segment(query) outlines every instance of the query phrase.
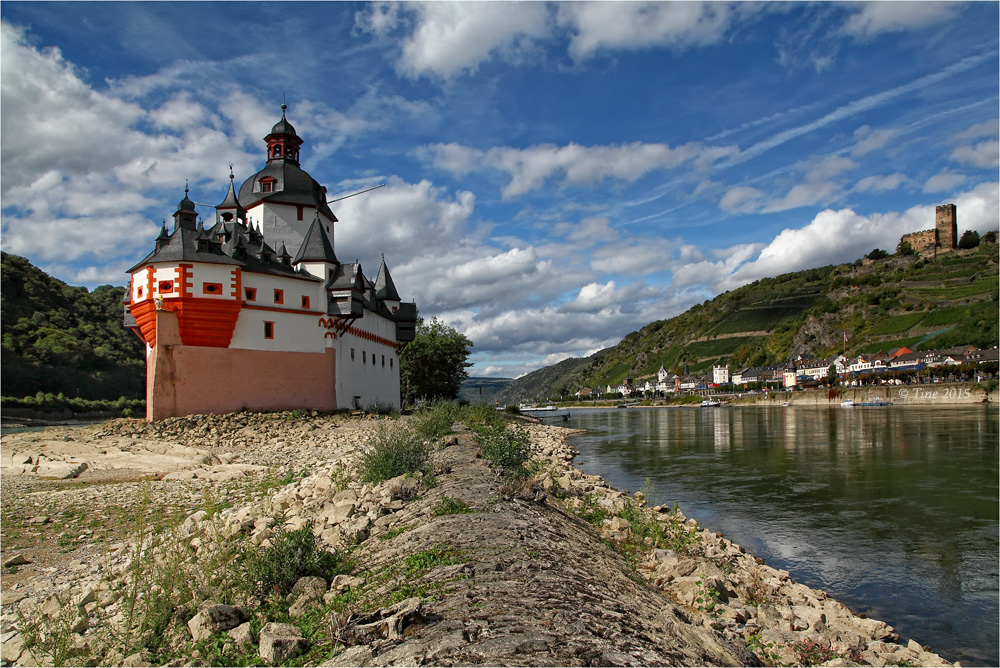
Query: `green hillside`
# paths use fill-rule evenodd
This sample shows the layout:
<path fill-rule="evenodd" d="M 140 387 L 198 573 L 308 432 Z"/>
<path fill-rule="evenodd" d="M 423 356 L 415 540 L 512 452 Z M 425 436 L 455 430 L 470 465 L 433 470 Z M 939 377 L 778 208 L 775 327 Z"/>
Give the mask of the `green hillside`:
<path fill-rule="evenodd" d="M 106 285 L 89 292 L 86 288 L 70 286 L 49 276 L 20 256 L 2 253 L 0 320 L 2 324 L 2 356 L 0 367 L 3 396 L 24 397 L 40 392 L 92 399 L 142 398 L 145 391 L 145 358 L 142 342 L 122 325 L 123 308 L 122 304 L 123 288 Z"/>
<path fill-rule="evenodd" d="M 950 347 L 965 344 L 990 348 L 1000 340 L 997 245 L 989 242 L 975 249 L 955 252 L 927 261 L 911 256 L 891 256 L 868 266 L 860 262 L 801 271 L 764 279 L 718 296 L 671 319 L 658 321 L 626 336 L 618 345 L 586 358 L 563 361 L 566 373 L 553 374 L 551 368 L 539 370 L 513 382 L 503 393 L 504 398 L 557 396 L 560 390 L 620 384 L 627 376 L 638 382 L 654 377 L 661 365 L 672 372 L 703 372 L 720 363 L 734 368 L 778 364 L 798 356 L 824 358 L 838 352 L 857 354 L 907 346 L 915 350 Z M 551 382 L 538 382 L 555 374 Z"/>

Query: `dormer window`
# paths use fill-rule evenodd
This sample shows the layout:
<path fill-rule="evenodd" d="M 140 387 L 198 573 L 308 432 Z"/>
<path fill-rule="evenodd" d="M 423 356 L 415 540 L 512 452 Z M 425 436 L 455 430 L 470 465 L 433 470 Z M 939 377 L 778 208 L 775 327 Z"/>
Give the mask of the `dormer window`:
<path fill-rule="evenodd" d="M 275 179 L 267 177 L 260 180 L 260 184 L 261 192 L 269 193 L 274 191 Z"/>

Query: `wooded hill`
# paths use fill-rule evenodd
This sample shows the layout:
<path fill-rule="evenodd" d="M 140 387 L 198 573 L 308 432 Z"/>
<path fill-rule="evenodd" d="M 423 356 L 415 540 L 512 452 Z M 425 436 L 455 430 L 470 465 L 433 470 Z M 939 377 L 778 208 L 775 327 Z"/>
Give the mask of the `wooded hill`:
<path fill-rule="evenodd" d="M 497 398 L 502 403 L 570 395 L 585 387 L 603 388 L 620 384 L 627 376 L 638 383 L 654 377 L 662 364 L 670 373 L 704 373 L 717 364 L 728 364 L 731 370 L 783 363 L 798 356 L 824 358 L 839 352 L 855 355 L 906 346 L 913 350 L 937 349 L 969 344 L 982 348 L 996 346 L 1000 337 L 997 243 L 984 243 L 977 248 L 942 254 L 935 260 L 925 260 L 913 255 L 889 256 L 871 263 L 863 262 L 805 270 L 764 279 L 720 295 L 673 318 L 657 321 L 627 335 L 618 345 L 585 358 L 572 358 L 514 380 Z"/>
<path fill-rule="evenodd" d="M 44 393 L 89 399 L 114 400 L 124 396 L 129 399 L 143 398 L 145 391 L 145 356 L 142 342 L 122 325 L 124 288 L 106 285 L 89 292 L 85 287 L 74 287 L 49 276 L 22 257 L 0 252 L 0 321 L 2 325 L 2 356 L 0 360 L 0 380 L 3 396 L 24 397 Z"/>

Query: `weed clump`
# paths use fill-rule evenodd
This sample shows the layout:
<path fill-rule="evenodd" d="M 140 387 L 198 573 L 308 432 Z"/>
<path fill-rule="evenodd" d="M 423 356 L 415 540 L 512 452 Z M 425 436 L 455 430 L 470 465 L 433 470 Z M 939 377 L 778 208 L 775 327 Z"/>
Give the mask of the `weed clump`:
<path fill-rule="evenodd" d="M 522 428 L 499 423 L 482 426 L 476 431 L 475 440 L 483 457 L 494 467 L 498 469 L 504 477 L 515 478 L 527 476 L 525 465 L 531 456 L 529 432 Z"/>
<path fill-rule="evenodd" d="M 460 406 L 452 402 L 439 402 L 423 410 L 418 414 L 415 427 L 416 432 L 423 437 L 431 439 L 437 439 L 450 433 L 452 426 L 461 412 Z"/>
<path fill-rule="evenodd" d="M 290 530 L 279 528 L 270 538 L 270 546 L 265 547 L 248 544 L 242 546 L 238 553 L 238 561 L 242 575 L 237 584 L 245 593 L 263 603 L 274 594 L 285 596 L 300 577 L 318 576 L 326 579 L 349 570 L 346 558 L 338 552 L 331 552 L 321 548 L 317 542 L 310 522 L 298 529 Z"/>
<path fill-rule="evenodd" d="M 432 477 L 433 471 L 430 460 L 431 450 L 421 435 L 410 429 L 403 427 L 389 427 L 383 423 L 370 438 L 359 464 L 359 472 L 362 481 L 376 484 L 404 474 L 421 472 Z"/>
<path fill-rule="evenodd" d="M 436 516 L 471 513 L 472 509 L 464 502 L 459 499 L 446 496 L 443 496 L 440 502 L 433 507 L 431 512 Z"/>

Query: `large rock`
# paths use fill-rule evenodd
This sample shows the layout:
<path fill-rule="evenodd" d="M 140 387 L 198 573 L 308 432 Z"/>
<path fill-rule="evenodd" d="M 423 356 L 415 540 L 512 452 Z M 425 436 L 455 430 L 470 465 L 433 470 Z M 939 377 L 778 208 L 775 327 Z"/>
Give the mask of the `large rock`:
<path fill-rule="evenodd" d="M 277 665 L 301 654 L 309 649 L 309 644 L 298 627 L 290 624 L 271 622 L 262 628 L 260 633 L 259 656 L 269 665 Z"/>
<path fill-rule="evenodd" d="M 213 634 L 233 629 L 246 621 L 246 615 L 240 608 L 219 604 L 215 604 L 207 607 L 194 616 L 188 623 L 188 628 L 195 642 L 207 639 Z"/>

